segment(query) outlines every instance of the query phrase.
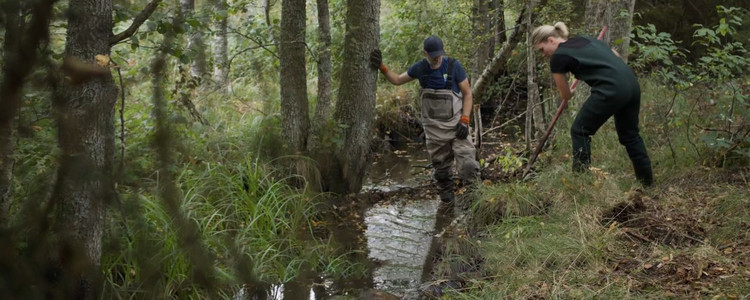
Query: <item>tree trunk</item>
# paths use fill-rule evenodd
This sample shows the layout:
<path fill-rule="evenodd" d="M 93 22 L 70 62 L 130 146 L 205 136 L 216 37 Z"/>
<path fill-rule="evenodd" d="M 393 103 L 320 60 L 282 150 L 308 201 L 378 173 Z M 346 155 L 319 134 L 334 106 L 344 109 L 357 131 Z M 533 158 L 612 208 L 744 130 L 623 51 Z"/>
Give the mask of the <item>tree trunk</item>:
<path fill-rule="evenodd" d="M 477 40 L 476 52 L 473 66 L 471 69 L 471 79 L 476 80 L 481 74 L 487 64 L 492 58 L 494 53 L 495 31 L 492 22 L 493 19 L 490 13 L 490 0 L 474 0 L 474 6 L 472 12 L 473 26 L 474 36 Z"/>
<path fill-rule="evenodd" d="M 312 124 L 313 128 L 308 147 L 308 152 L 312 152 L 316 149 L 319 149 L 322 131 L 329 118 L 331 103 L 331 46 L 330 17 L 328 4 L 328 0 L 317 0 L 318 17 L 319 27 L 319 44 L 317 69 L 318 71 L 318 82 L 317 101 L 315 115 Z"/>
<path fill-rule="evenodd" d="M 531 17 L 532 14 L 527 14 L 526 22 L 527 24 L 526 28 L 527 76 L 527 103 L 525 127 L 525 135 L 527 152 L 533 151 L 531 143 L 539 131 L 537 124 L 540 123 L 542 118 L 540 110 L 537 108 L 540 102 L 540 97 L 537 83 L 536 68 L 536 52 L 531 37 L 534 27 L 533 19 Z M 526 9 L 529 11 L 535 11 L 535 0 L 526 0 Z"/>
<path fill-rule="evenodd" d="M 305 52 L 305 23 L 306 17 L 305 0 L 282 0 L 281 30 L 281 41 L 279 50 L 280 58 L 280 76 L 283 80 L 281 84 L 281 108 L 282 132 L 286 143 L 292 153 L 300 153 L 305 152 L 310 124 L 308 112 L 308 103 L 306 85 Z"/>
<path fill-rule="evenodd" d="M 96 65 L 95 56 L 100 55 L 109 56 L 113 22 L 113 4 L 111 0 L 94 1 L 86 0 L 70 0 L 68 13 L 69 17 L 65 53 L 66 59 L 76 60 L 87 69 L 97 69 L 95 76 L 82 76 L 63 83 L 61 96 L 54 102 L 58 126 L 58 141 L 61 152 L 60 163 L 53 197 L 58 209 L 57 232 L 63 236 L 62 240 L 83 251 L 87 261 L 82 263 L 89 267 L 69 276 L 78 276 L 80 282 L 79 299 L 94 299 L 99 286 L 98 279 L 102 245 L 105 205 L 114 196 L 113 173 L 114 143 L 114 108 L 117 98 L 117 90 L 108 68 Z"/>
<path fill-rule="evenodd" d="M 4 25 L 5 29 L 3 49 L 2 80 L 2 95 L 3 99 L 2 110 L 5 112 L 0 119 L 0 231 L 8 224 L 12 179 L 14 160 L 13 156 L 15 143 L 13 139 L 15 119 L 18 113 L 17 104 L 11 104 L 20 102 L 24 78 L 19 78 L 17 69 L 23 66 L 16 63 L 20 61 L 17 49 L 21 35 L 20 8 L 17 1 L 4 2 L 3 12 L 5 16 Z"/>
<path fill-rule="evenodd" d="M 614 48 L 624 59 L 627 54 L 630 40 L 629 36 L 631 30 L 633 13 L 635 4 L 635 0 L 587 0 L 585 7 L 585 35 L 596 37 L 605 25 L 609 28 L 601 40 Z M 623 12 L 627 15 L 621 16 Z"/>
<path fill-rule="evenodd" d="M 495 46 L 502 46 L 506 42 L 507 38 L 505 23 L 504 9 L 504 5 L 503 0 L 491 0 L 491 5 L 493 12 L 492 11 L 495 33 Z M 492 52 L 494 53 L 494 47 Z"/>
<path fill-rule="evenodd" d="M 229 69 L 228 60 L 228 42 L 227 37 L 228 23 L 227 0 L 214 0 L 215 8 L 215 14 L 218 16 L 218 20 L 215 24 L 215 29 L 216 33 L 213 45 L 214 68 L 213 75 L 213 80 L 216 86 L 224 88 L 228 83 L 228 73 Z"/>
<path fill-rule="evenodd" d="M 610 45 L 619 53 L 623 60 L 627 63 L 627 58 L 629 53 L 630 35 L 632 24 L 634 9 L 636 0 L 619 0 L 610 3 L 611 8 L 610 10 L 612 15 L 611 22 L 609 26 L 610 39 L 611 41 Z M 626 14 L 622 16 L 622 12 L 626 12 Z"/>
<path fill-rule="evenodd" d="M 609 0 L 586 0 L 585 11 L 585 18 L 584 35 L 596 37 L 602 27 L 611 23 L 610 21 L 611 17 L 608 7 Z M 609 44 L 609 33 L 606 33 L 602 39 L 603 42 Z"/>
<path fill-rule="evenodd" d="M 192 77 L 201 79 L 207 74 L 205 46 L 203 39 L 202 29 L 191 26 L 189 30 L 188 41 L 186 48 L 186 53 L 188 53 L 191 60 L 192 61 L 190 71 Z M 195 18 L 195 0 L 180 0 L 181 11 L 185 19 L 187 20 Z"/>
<path fill-rule="evenodd" d="M 334 115 L 335 120 L 343 126 L 343 144 L 341 148 L 332 160 L 331 172 L 327 180 L 331 191 L 342 194 L 360 191 L 362 182 L 366 169 L 366 158 L 369 151 L 375 107 L 377 71 L 369 65 L 369 54 L 379 46 L 379 18 L 380 0 L 347 0 L 346 27 L 340 87 Z"/>

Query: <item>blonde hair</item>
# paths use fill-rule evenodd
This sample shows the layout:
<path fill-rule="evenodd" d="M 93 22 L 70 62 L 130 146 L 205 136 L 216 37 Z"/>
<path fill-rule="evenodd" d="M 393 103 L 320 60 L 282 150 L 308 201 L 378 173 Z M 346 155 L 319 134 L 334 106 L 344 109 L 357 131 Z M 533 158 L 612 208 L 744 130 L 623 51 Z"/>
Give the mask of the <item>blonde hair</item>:
<path fill-rule="evenodd" d="M 558 22 L 553 25 L 543 25 L 536 28 L 534 30 L 532 33 L 532 39 L 533 45 L 535 45 L 545 41 L 549 37 L 557 37 L 567 39 L 569 33 L 568 28 L 564 22 Z"/>

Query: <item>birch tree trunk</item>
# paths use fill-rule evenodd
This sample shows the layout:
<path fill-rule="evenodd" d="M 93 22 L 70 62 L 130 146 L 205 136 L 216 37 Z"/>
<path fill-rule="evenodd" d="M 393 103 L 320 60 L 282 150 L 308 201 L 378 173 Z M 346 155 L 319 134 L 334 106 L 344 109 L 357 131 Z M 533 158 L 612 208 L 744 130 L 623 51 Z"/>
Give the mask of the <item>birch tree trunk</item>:
<path fill-rule="evenodd" d="M 536 127 L 534 123 L 538 123 L 542 115 L 537 115 L 533 112 L 536 112 L 535 107 L 541 102 L 537 83 L 536 68 L 536 51 L 533 44 L 531 36 L 534 28 L 534 24 L 530 14 L 527 14 L 526 21 L 526 36 L 527 70 L 527 104 L 525 126 L 525 133 L 526 147 L 527 151 L 533 151 L 531 143 L 536 135 Z M 531 12 L 535 10 L 535 0 L 526 0 L 526 9 Z"/>
<path fill-rule="evenodd" d="M 283 0 L 282 5 L 281 30 L 281 41 L 279 49 L 280 58 L 281 98 L 281 109 L 282 131 L 285 141 L 292 153 L 303 153 L 306 149 L 310 123 L 306 84 L 305 51 L 305 23 L 306 17 L 305 0 Z"/>
<path fill-rule="evenodd" d="M 213 73 L 213 80 L 215 85 L 222 88 L 226 87 L 228 83 L 228 72 L 229 68 L 228 61 L 228 42 L 227 37 L 228 23 L 227 0 L 214 0 L 215 12 L 217 19 L 214 24 L 216 33 L 214 38 L 213 45 L 214 68 Z"/>
<path fill-rule="evenodd" d="M 53 199 L 58 209 L 56 228 L 63 240 L 84 251 L 88 268 L 81 270 L 81 274 L 69 274 L 80 278 L 80 299 L 94 299 L 99 286 L 98 277 L 102 249 L 105 203 L 113 199 L 114 192 L 113 175 L 114 141 L 114 108 L 117 98 L 117 89 L 107 66 L 96 65 L 96 55 L 109 56 L 113 22 L 113 4 L 111 0 L 94 1 L 86 0 L 71 0 L 69 5 L 67 38 L 64 56 L 69 60 L 77 61 L 89 69 L 99 69 L 94 76 L 88 76 L 64 82 L 61 96 L 54 103 L 58 127 L 58 141 L 61 153 Z"/>
<path fill-rule="evenodd" d="M 322 131 L 326 123 L 329 119 L 331 104 L 331 44 L 330 21 L 329 5 L 328 0 L 317 0 L 318 17 L 319 43 L 317 68 L 318 72 L 318 83 L 317 100 L 315 116 L 312 122 L 312 132 L 308 144 L 308 152 L 310 153 L 320 148 L 319 142 L 323 133 Z"/>
<path fill-rule="evenodd" d="M 334 115 L 334 119 L 343 126 L 343 144 L 341 148 L 331 160 L 332 165 L 325 180 L 331 191 L 342 194 L 357 192 L 361 189 L 363 179 L 366 169 L 366 158 L 369 151 L 375 107 L 377 70 L 372 68 L 369 63 L 369 54 L 379 46 L 379 16 L 380 0 L 347 0 L 346 27 L 340 87 Z"/>
<path fill-rule="evenodd" d="M 198 78 L 202 79 L 207 73 L 207 68 L 205 48 L 203 37 L 202 29 L 193 27 L 191 26 L 188 35 L 188 41 L 186 49 L 191 59 L 191 65 L 190 70 L 192 78 Z M 180 2 L 182 13 L 185 19 L 191 19 L 196 16 L 195 9 L 195 0 L 180 0 Z"/>

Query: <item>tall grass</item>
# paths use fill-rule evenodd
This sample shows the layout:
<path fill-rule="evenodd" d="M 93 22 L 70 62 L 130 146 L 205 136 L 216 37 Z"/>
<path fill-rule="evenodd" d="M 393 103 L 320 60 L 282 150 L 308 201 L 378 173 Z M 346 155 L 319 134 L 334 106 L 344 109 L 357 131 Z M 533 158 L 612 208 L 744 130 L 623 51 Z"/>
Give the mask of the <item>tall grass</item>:
<path fill-rule="evenodd" d="M 290 186 L 290 182 L 303 182 L 300 178 L 291 177 L 279 160 L 284 151 L 277 146 L 279 136 L 278 115 L 272 110 L 267 115 L 247 108 L 240 98 L 222 99 L 218 94 L 204 99 L 203 113 L 209 124 L 178 123 L 177 132 L 179 143 L 173 146 L 178 155 L 176 184 L 180 187 L 180 212 L 198 227 L 200 242 L 206 249 L 216 277 L 212 279 L 219 291 L 206 291 L 197 284 L 194 272 L 171 216 L 164 208 L 156 193 L 159 173 L 150 173 L 152 164 L 149 152 L 135 152 L 143 155 L 126 157 L 127 174 L 128 184 L 122 187 L 123 210 L 112 211 L 108 224 L 102 268 L 105 279 L 104 297 L 116 299 L 143 298 L 193 298 L 230 297 L 245 283 L 262 289 L 266 285 L 291 281 L 301 272 L 315 271 L 331 277 L 362 276 L 364 267 L 347 259 L 348 255 L 337 252 L 337 247 L 331 239 L 314 235 L 314 220 L 320 220 L 324 196 Z M 150 138 L 135 124 L 130 124 L 132 132 L 128 148 L 144 149 Z M 131 115 L 142 116 L 137 111 L 148 107 L 131 105 Z M 147 118 L 143 124 L 151 124 Z"/>
<path fill-rule="evenodd" d="M 653 162 L 656 184 L 643 192 L 634 177 L 631 164 L 623 147 L 619 144 L 612 121 L 607 122 L 592 139 L 592 171 L 584 174 L 572 173 L 570 163 L 570 138 L 567 132 L 576 108 L 574 103 L 556 127 L 557 135 L 538 168 L 540 173 L 530 182 L 517 181 L 482 187 L 472 210 L 472 218 L 480 230 L 474 237 L 484 262 L 482 269 L 485 277 L 472 280 L 465 291 L 449 294 L 448 299 L 543 298 L 616 298 L 633 299 L 670 297 L 670 292 L 658 285 L 658 278 L 650 279 L 643 273 L 637 272 L 630 276 L 615 273 L 613 269 L 615 262 L 628 257 L 637 261 L 660 261 L 666 254 L 739 266 L 738 272 L 748 272 L 742 267 L 741 256 L 719 253 L 718 248 L 732 246 L 729 242 L 747 240 L 748 233 L 747 222 L 749 192 L 735 183 L 719 179 L 718 171 L 699 165 L 705 160 L 706 146 L 698 141 L 688 119 L 710 118 L 710 113 L 690 112 L 690 102 L 700 95 L 699 90 L 677 95 L 674 103 L 666 103 L 674 94 L 665 87 L 643 79 L 643 97 L 641 113 L 641 130 Z M 636 195 L 660 199 L 648 205 L 657 205 L 656 209 L 674 209 L 686 214 L 691 210 L 688 203 L 709 203 L 699 212 L 706 219 L 721 220 L 719 225 L 700 225 L 706 227 L 706 244 L 699 243 L 681 248 L 646 243 L 637 248 L 624 237 L 624 230 L 617 224 L 602 225 L 601 219 L 603 212 L 621 202 L 629 202 Z M 729 278 L 706 289 L 703 295 L 749 295 L 750 286 L 740 278 Z M 692 178 L 713 178 L 699 187 L 693 184 L 707 181 Z M 690 178 L 684 182 L 674 178 Z M 676 191 L 688 188 L 683 194 Z"/>

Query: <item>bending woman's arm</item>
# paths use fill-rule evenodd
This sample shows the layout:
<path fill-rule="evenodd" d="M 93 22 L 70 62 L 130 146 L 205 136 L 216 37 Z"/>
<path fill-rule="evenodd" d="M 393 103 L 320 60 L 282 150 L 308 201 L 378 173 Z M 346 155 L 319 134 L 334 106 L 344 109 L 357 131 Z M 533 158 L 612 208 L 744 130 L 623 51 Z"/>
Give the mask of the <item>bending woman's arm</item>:
<path fill-rule="evenodd" d="M 553 77 L 557 88 L 560 94 L 560 95 L 564 101 L 568 101 L 571 97 L 572 95 L 572 91 L 571 91 L 566 77 L 565 74 L 559 73 L 553 73 Z"/>

